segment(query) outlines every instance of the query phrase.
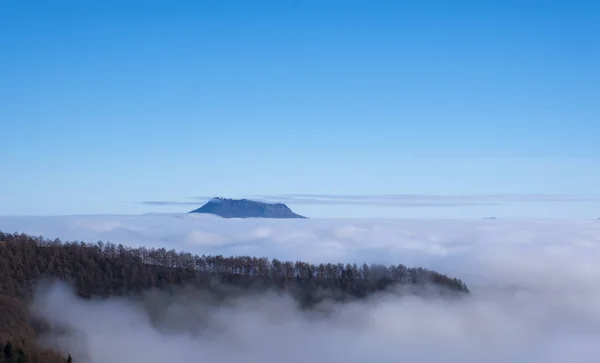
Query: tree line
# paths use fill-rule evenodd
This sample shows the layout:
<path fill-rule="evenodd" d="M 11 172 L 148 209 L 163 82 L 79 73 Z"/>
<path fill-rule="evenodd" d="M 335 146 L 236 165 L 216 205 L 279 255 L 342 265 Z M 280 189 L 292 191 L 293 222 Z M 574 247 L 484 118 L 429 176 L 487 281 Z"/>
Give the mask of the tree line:
<path fill-rule="evenodd" d="M 308 308 L 326 298 L 344 301 L 350 299 L 364 298 L 375 292 L 386 290 L 397 285 L 411 287 L 430 285 L 440 287 L 440 291 L 459 294 L 468 293 L 468 287 L 460 280 L 425 268 L 410 268 L 401 264 L 393 266 L 339 263 L 312 264 L 300 261 L 283 261 L 261 257 L 239 256 L 230 257 L 192 254 L 163 248 L 134 248 L 108 243 L 65 242 L 22 234 L 0 233 L 0 341 L 10 341 L 10 350 L 16 352 L 10 359 L 0 355 L 7 363 L 18 363 L 65 362 L 68 357 L 61 357 L 52 352 L 42 349 L 35 344 L 36 336 L 43 331 L 43 325 L 33 323 L 27 312 L 27 305 L 33 295 L 37 283 L 44 279 L 58 279 L 70 282 L 75 288 L 78 295 L 85 298 L 132 294 L 138 294 L 150 288 L 167 289 L 179 285 L 193 285 L 199 288 L 219 292 L 219 286 L 231 286 L 244 290 L 250 289 L 286 291 L 296 298 L 302 307 Z"/>
<path fill-rule="evenodd" d="M 4 344 L 0 342 L 0 363 L 25 363 L 29 362 L 28 357 L 25 351 L 22 347 L 15 348 L 9 339 Z M 71 355 L 68 355 L 64 362 L 68 363 L 72 363 L 72 359 Z"/>

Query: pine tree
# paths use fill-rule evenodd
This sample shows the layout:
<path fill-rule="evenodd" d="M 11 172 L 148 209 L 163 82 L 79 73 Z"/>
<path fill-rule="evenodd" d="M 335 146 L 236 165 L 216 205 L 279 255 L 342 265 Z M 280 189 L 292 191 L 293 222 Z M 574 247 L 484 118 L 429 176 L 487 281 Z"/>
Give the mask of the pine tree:
<path fill-rule="evenodd" d="M 67 363 L 72 363 L 72 358 L 70 354 L 69 354 L 67 359 Z"/>
<path fill-rule="evenodd" d="M 7 341 L 7 342 L 4 348 L 4 356 L 6 360 L 9 360 L 13 358 L 13 349 L 12 345 L 10 341 Z"/>

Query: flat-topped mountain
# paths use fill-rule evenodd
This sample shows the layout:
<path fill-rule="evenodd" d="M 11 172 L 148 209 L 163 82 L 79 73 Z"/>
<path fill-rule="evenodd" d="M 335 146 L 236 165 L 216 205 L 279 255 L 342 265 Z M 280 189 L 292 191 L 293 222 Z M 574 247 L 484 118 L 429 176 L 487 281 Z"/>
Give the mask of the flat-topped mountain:
<path fill-rule="evenodd" d="M 288 206 L 282 203 L 269 203 L 244 199 L 218 198 L 213 198 L 201 207 L 188 213 L 204 213 L 217 215 L 226 218 L 277 218 L 281 219 L 290 218 L 307 218 L 293 212 Z"/>

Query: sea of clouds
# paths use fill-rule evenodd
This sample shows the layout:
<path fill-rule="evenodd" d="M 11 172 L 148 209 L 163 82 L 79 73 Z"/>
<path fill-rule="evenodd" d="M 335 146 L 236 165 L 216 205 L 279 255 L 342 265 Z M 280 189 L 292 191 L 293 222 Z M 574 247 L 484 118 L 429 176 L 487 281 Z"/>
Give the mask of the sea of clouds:
<path fill-rule="evenodd" d="M 99 302 L 81 301 L 64 285 L 55 285 L 39 294 L 33 309 L 57 326 L 66 326 L 77 334 L 47 336 L 47 342 L 54 347 L 73 354 L 74 360 L 87 363 L 188 361 L 257 362 L 458 362 L 565 363 L 600 362 L 600 220 L 318 220 L 223 219 L 206 215 L 151 214 L 130 216 L 0 217 L 0 231 L 21 232 L 66 240 L 105 241 L 133 246 L 162 247 L 202 254 L 252 255 L 291 260 L 397 264 L 428 267 L 460 278 L 468 284 L 472 292 L 469 298 L 457 301 L 413 297 L 400 299 L 383 293 L 363 302 L 334 306 L 335 313 L 321 319 L 299 311 L 289 298 L 271 295 L 250 296 L 228 306 L 211 307 L 185 293 L 178 296 L 147 295 L 146 304 L 159 302 L 163 312 L 158 323 L 149 319 L 147 309 L 131 302 L 117 299 Z M 188 326 L 200 314 L 202 330 L 192 333 Z"/>

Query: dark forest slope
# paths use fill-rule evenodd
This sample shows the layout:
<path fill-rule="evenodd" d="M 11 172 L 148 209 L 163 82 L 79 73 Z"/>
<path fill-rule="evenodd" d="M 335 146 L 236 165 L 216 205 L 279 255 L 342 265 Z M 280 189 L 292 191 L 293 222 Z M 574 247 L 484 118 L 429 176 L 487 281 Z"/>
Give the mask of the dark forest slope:
<path fill-rule="evenodd" d="M 75 286 L 78 295 L 85 298 L 137 294 L 147 289 L 156 288 L 167 291 L 176 285 L 192 285 L 220 296 L 233 290 L 219 288 L 225 286 L 235 286 L 238 291 L 275 289 L 291 293 L 302 307 L 308 308 L 326 298 L 342 301 L 365 297 L 377 291 L 385 290 L 394 285 L 416 286 L 431 285 L 440 287 L 447 293 L 469 293 L 466 285 L 461 281 L 429 270 L 418 268 L 408 268 L 402 265 L 388 267 L 372 265 L 328 264 L 314 265 L 302 262 L 284 262 L 265 258 L 247 257 L 199 256 L 167 249 L 128 248 L 121 245 L 108 244 L 63 243 L 58 240 L 51 241 L 22 234 L 5 234 L 0 232 L 0 349 L 4 349 L 7 341 L 11 343 L 5 355 L 0 350 L 0 363 L 12 363 L 65 362 L 66 358 L 38 347 L 35 342 L 37 335 L 44 326 L 28 317 L 27 308 L 37 283 L 46 278 L 68 281 Z"/>

